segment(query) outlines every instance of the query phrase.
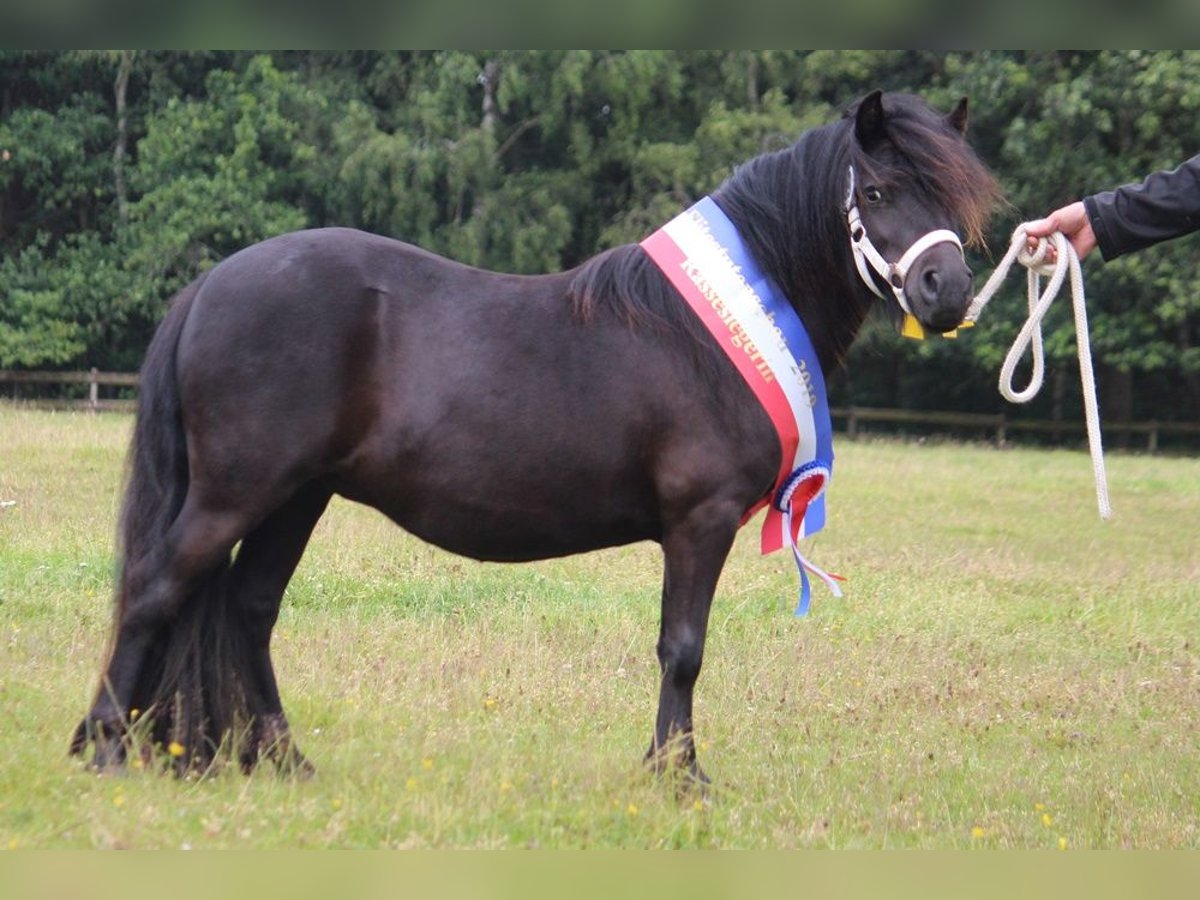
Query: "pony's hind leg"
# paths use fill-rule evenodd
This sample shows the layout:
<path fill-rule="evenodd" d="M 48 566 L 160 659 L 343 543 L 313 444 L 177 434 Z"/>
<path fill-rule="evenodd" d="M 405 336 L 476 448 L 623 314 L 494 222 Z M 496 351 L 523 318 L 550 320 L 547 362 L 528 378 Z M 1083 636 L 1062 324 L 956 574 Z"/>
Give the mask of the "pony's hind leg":
<path fill-rule="evenodd" d="M 164 536 L 142 558 L 128 563 L 122 577 L 111 655 L 92 708 L 77 731 L 71 751 L 82 754 L 89 740 L 95 744 L 94 766 L 102 770 L 122 764 L 125 754 L 125 733 L 136 696 L 146 696 L 147 663 L 153 648 L 199 586 L 227 564 L 229 554 L 246 524 L 242 516 L 206 508 L 190 494 L 181 511 Z"/>
<path fill-rule="evenodd" d="M 307 775 L 313 770 L 293 742 L 283 709 L 270 656 L 270 640 L 285 590 L 302 556 L 313 529 L 330 501 L 331 492 L 319 483 L 311 483 L 297 493 L 246 536 L 242 543 L 233 566 L 230 588 L 232 609 L 243 632 L 241 666 L 244 677 L 243 691 L 250 720 L 249 732 L 239 749 L 239 757 L 243 770 L 250 771 L 262 757 L 272 760 L 281 770 Z"/>

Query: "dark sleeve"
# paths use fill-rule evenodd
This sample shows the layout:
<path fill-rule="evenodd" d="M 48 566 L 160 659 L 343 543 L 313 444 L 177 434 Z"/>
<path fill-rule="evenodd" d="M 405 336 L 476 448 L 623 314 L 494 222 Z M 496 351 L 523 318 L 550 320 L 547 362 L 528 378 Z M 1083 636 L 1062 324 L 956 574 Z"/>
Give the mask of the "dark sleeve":
<path fill-rule="evenodd" d="M 1103 258 L 1107 260 L 1200 229 L 1200 154 L 1172 170 L 1153 173 L 1140 184 L 1132 184 L 1084 198 L 1084 204 Z"/>

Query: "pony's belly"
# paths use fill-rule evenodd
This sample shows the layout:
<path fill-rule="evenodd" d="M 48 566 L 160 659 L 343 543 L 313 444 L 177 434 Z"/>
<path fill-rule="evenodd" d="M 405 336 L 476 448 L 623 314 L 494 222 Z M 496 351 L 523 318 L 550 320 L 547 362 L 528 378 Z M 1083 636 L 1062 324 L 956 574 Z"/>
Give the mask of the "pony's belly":
<path fill-rule="evenodd" d="M 528 561 L 562 556 L 646 540 L 657 540 L 661 533 L 656 500 L 649 492 L 630 491 L 601 494 L 582 488 L 574 491 L 562 483 L 499 484 L 494 480 L 463 481 L 452 486 L 423 484 L 414 479 L 395 479 L 391 490 L 379 491 L 377 480 L 369 491 L 352 482 L 338 483 L 337 489 L 344 497 L 376 508 L 413 535 L 450 552 L 484 561 Z"/>
<path fill-rule="evenodd" d="M 558 557 L 658 538 L 659 530 L 656 523 L 639 517 L 623 516 L 538 516 L 518 509 L 501 510 L 441 502 L 432 508 L 381 510 L 403 528 L 418 537 L 445 550 L 480 561 L 519 562 Z"/>
<path fill-rule="evenodd" d="M 424 522 L 419 528 L 403 522 L 398 523 L 417 536 L 445 550 L 480 561 L 501 562 L 524 562 L 565 556 L 657 538 L 657 531 L 642 524 L 627 522 L 591 523 L 591 528 L 575 521 L 559 529 L 547 528 L 529 528 L 527 522 L 510 522 L 475 527 L 468 521 L 461 523 L 437 522 L 430 527 Z"/>

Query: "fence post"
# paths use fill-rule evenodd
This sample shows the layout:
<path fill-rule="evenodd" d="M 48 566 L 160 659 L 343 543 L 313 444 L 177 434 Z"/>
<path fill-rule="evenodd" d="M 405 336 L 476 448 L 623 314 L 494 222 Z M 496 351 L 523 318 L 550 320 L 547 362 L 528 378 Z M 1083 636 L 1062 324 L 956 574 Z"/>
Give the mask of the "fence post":
<path fill-rule="evenodd" d="M 1002 412 L 998 418 L 996 433 L 996 443 L 997 447 L 1002 449 L 1006 441 L 1007 434 L 1006 423 L 1006 417 Z"/>
<path fill-rule="evenodd" d="M 89 410 L 94 413 L 98 410 L 98 368 L 92 367 L 89 372 L 88 378 L 89 392 Z"/>
<path fill-rule="evenodd" d="M 1158 448 L 1158 420 L 1151 420 L 1149 424 L 1148 437 L 1148 452 L 1152 454 L 1157 452 Z"/>
<path fill-rule="evenodd" d="M 849 439 L 854 440 L 857 436 L 857 423 L 856 408 L 852 406 L 848 409 L 847 426 L 847 435 Z"/>

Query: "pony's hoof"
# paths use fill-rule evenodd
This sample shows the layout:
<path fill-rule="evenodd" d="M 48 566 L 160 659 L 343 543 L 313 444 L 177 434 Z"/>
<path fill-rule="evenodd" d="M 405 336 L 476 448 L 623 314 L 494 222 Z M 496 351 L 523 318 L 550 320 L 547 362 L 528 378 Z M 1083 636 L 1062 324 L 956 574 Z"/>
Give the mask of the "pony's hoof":
<path fill-rule="evenodd" d="M 97 737 L 94 742 L 95 750 L 91 763 L 92 768 L 102 774 L 112 774 L 124 770 L 126 758 L 124 742 L 117 737 Z"/>
<path fill-rule="evenodd" d="M 85 717 L 79 724 L 71 740 L 69 752 L 71 756 L 84 757 L 89 745 L 94 748 L 92 758 L 87 762 L 88 767 L 100 773 L 112 773 L 124 768 L 126 752 L 122 729 L 111 724 Z"/>
<path fill-rule="evenodd" d="M 293 751 L 284 759 L 276 762 L 277 770 L 283 775 L 300 780 L 307 780 L 315 776 L 316 768 L 305 756 L 298 751 Z"/>
<path fill-rule="evenodd" d="M 242 757 L 242 771 L 248 775 L 263 761 L 268 761 L 273 764 L 275 771 L 282 776 L 299 780 L 306 780 L 316 775 L 316 768 L 300 751 L 290 744 L 285 750 L 281 751 L 275 746 L 260 753 L 253 754 L 249 759 Z"/>
<path fill-rule="evenodd" d="M 674 783 L 677 800 L 681 801 L 690 800 L 695 800 L 706 804 L 709 800 L 712 782 L 710 778 L 694 759 L 688 764 L 679 766 L 674 772 Z"/>
<path fill-rule="evenodd" d="M 672 777 L 680 798 L 696 791 L 702 799 L 707 797 L 711 780 L 697 762 L 694 747 L 682 746 L 659 748 L 652 745 L 645 757 L 645 764 L 659 777 Z"/>
<path fill-rule="evenodd" d="M 244 747 L 240 757 L 241 766 L 244 773 L 249 774 L 265 759 L 274 764 L 276 772 L 284 776 L 305 780 L 316 774 L 315 766 L 299 751 L 294 742 L 285 717 L 279 714 L 264 717 L 255 725 L 248 745 Z"/>

